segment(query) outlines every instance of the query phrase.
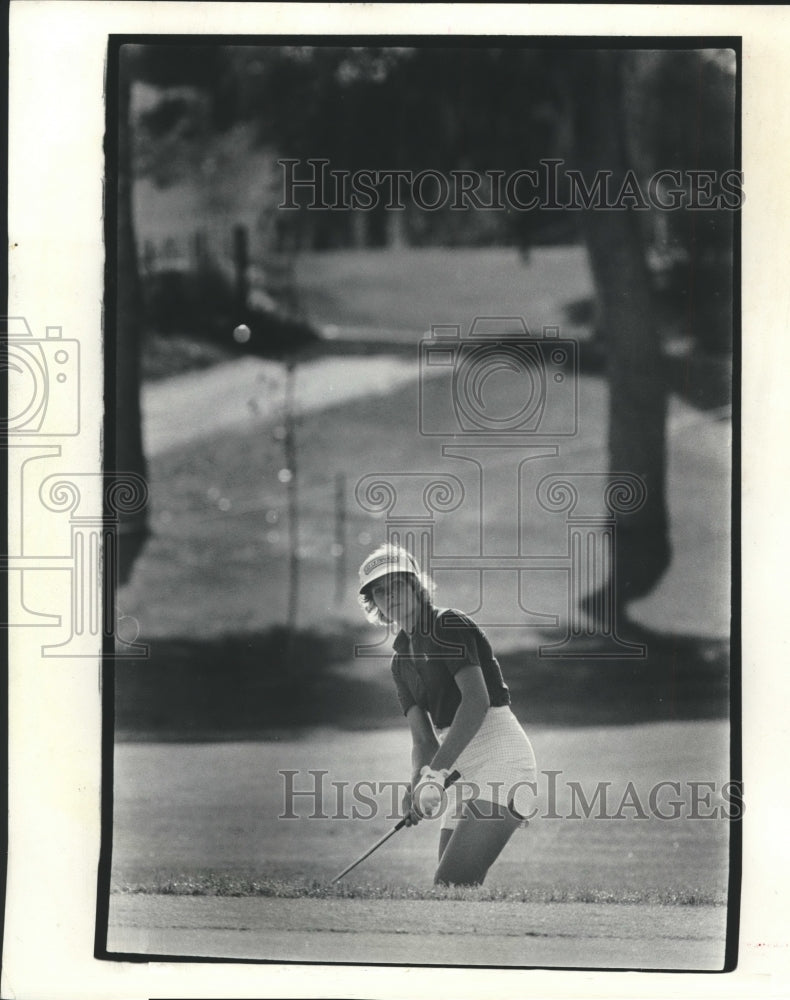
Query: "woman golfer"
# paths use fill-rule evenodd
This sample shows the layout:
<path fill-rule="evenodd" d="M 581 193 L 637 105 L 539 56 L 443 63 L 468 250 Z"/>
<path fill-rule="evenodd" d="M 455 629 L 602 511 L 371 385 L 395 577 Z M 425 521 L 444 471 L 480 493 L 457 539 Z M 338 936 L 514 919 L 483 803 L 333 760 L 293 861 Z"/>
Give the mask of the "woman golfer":
<path fill-rule="evenodd" d="M 397 693 L 412 734 L 412 779 L 403 805 L 410 824 L 441 812 L 439 864 L 433 881 L 438 884 L 481 885 L 489 869 L 523 819 L 516 806 L 535 790 L 536 766 L 532 747 L 510 708 L 510 696 L 498 662 L 484 633 L 468 616 L 456 610 L 436 608 L 433 603 L 434 584 L 405 549 L 389 544 L 374 551 L 360 568 L 359 602 L 371 623 L 399 626 L 391 667 Z M 441 790 L 445 780 L 454 769 L 462 776 L 446 793 Z"/>

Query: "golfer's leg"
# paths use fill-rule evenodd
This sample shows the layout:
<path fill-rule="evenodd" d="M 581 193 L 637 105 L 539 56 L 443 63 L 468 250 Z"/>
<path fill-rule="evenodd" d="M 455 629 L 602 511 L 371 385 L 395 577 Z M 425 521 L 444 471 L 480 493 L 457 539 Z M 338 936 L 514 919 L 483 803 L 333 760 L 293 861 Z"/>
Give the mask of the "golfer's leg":
<path fill-rule="evenodd" d="M 463 817 L 449 839 L 441 854 L 434 880 L 435 884 L 471 885 L 482 884 L 491 865 L 497 858 L 520 823 L 520 819 L 505 808 L 491 803 L 480 803 L 481 809 L 475 812 L 468 804 L 464 806 Z"/>
<path fill-rule="evenodd" d="M 438 853 L 438 859 L 441 860 L 445 850 L 463 814 L 463 802 L 458 784 L 454 784 L 446 792 L 447 798 L 445 804 L 445 810 L 440 831 Z"/>
<path fill-rule="evenodd" d="M 440 861 L 454 832 L 453 828 L 442 828 L 440 831 L 438 855 Z"/>

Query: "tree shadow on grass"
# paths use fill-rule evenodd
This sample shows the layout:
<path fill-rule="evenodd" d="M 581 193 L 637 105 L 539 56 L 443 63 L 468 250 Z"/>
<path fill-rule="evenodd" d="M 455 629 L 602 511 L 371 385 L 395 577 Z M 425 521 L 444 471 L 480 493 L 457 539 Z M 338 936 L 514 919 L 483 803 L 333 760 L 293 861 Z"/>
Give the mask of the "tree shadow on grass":
<path fill-rule="evenodd" d="M 500 661 L 522 721 L 548 725 L 622 725 L 658 721 L 729 718 L 731 709 L 730 654 L 728 641 L 672 634 L 631 627 L 621 637 L 646 646 L 643 658 L 607 658 L 603 656 L 559 659 L 542 656 L 538 650 L 502 655 Z"/>
<path fill-rule="evenodd" d="M 279 626 L 262 633 L 220 637 L 207 641 L 181 637 L 150 640 L 150 658 L 143 661 L 117 661 L 112 667 L 115 686 L 115 732 L 118 739 L 197 740 L 263 739 L 275 729 L 299 730 L 305 727 L 330 726 L 352 729 L 390 727 L 404 724 L 393 688 L 390 692 L 386 677 L 371 678 L 347 669 L 358 634 L 329 636 L 309 631 L 291 633 Z M 640 633 L 648 648 L 646 658 L 629 660 L 544 658 L 534 649 L 506 653 L 499 657 L 517 716 L 526 725 L 592 726 L 633 724 L 654 721 L 728 718 L 730 713 L 729 658 L 728 643 L 661 633 Z"/>

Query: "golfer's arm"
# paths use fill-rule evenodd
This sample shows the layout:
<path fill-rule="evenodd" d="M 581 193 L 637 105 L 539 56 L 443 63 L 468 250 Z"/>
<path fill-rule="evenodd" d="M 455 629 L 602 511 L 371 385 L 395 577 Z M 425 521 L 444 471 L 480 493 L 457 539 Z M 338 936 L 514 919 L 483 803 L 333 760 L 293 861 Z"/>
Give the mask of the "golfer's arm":
<path fill-rule="evenodd" d="M 426 764 L 430 763 L 439 746 L 433 727 L 425 711 L 414 704 L 408 711 L 407 718 L 410 727 L 412 738 L 412 788 L 416 784 L 421 768 Z"/>
<path fill-rule="evenodd" d="M 455 680 L 461 693 L 461 701 L 446 737 L 430 761 L 433 770 L 451 769 L 458 757 L 478 731 L 490 704 L 490 700 L 481 668 L 476 664 L 461 668 L 455 675 Z"/>

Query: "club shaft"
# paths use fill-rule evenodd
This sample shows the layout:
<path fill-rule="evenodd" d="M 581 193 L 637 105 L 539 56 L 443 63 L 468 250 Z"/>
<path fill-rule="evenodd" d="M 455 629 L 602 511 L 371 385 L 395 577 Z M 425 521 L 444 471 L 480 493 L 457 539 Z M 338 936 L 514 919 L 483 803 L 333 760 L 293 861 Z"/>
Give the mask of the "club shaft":
<path fill-rule="evenodd" d="M 362 855 L 333 879 L 331 884 L 334 884 L 356 867 L 382 845 L 405 825 L 405 820 L 401 820 L 398 824 L 381 838 Z"/>
<path fill-rule="evenodd" d="M 408 819 L 404 817 L 388 832 L 383 836 L 362 855 L 335 877 L 330 884 L 334 884 L 355 868 L 363 861 L 373 853 L 397 832 L 405 826 Z M 448 776 L 443 786 L 447 788 L 456 781 L 460 777 L 460 773 L 455 770 Z"/>

